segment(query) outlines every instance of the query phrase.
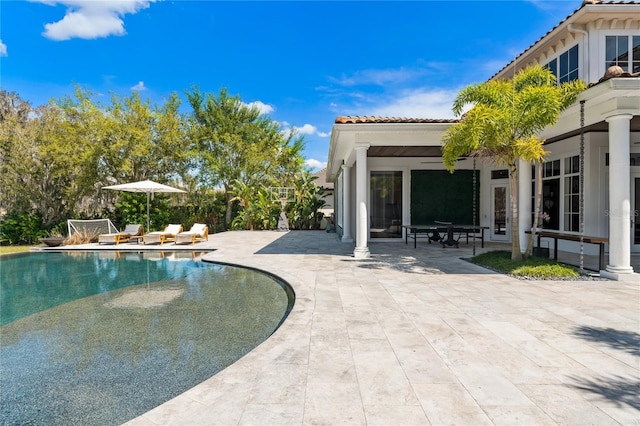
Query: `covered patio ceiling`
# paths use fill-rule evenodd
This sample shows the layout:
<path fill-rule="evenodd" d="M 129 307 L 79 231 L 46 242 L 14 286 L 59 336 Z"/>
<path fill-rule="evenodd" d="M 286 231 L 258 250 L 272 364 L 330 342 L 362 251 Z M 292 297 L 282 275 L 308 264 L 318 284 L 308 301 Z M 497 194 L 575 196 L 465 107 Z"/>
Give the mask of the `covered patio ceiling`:
<path fill-rule="evenodd" d="M 585 134 L 588 133 L 608 133 L 608 123 L 605 121 L 601 121 L 588 126 L 585 126 L 583 130 Z M 556 142 L 578 135 L 582 132 L 579 128 L 572 131 L 550 138 L 546 139 L 546 144 L 550 144 Z M 631 132 L 640 132 L 640 116 L 634 116 L 630 122 L 630 128 Z"/>
<path fill-rule="evenodd" d="M 442 157 L 442 151 L 440 146 L 397 146 L 387 145 L 385 146 L 372 146 L 368 149 L 367 154 L 368 157 Z"/>

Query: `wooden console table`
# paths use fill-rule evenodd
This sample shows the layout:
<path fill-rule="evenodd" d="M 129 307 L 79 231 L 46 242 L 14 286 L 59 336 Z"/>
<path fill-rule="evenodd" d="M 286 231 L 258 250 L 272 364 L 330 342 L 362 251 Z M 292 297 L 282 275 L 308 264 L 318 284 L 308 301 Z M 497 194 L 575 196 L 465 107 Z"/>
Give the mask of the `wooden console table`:
<path fill-rule="evenodd" d="M 550 238 L 554 240 L 554 260 L 558 260 L 558 240 L 562 240 L 580 242 L 580 235 L 576 234 L 570 234 L 552 231 L 547 231 L 543 230 L 536 233 L 537 239 L 537 246 L 540 247 L 541 238 Z M 605 270 L 605 244 L 609 242 L 608 237 L 582 236 L 582 242 L 590 244 L 594 244 L 599 246 L 599 266 L 600 270 Z M 526 231 L 527 234 L 531 234 L 531 231 Z"/>

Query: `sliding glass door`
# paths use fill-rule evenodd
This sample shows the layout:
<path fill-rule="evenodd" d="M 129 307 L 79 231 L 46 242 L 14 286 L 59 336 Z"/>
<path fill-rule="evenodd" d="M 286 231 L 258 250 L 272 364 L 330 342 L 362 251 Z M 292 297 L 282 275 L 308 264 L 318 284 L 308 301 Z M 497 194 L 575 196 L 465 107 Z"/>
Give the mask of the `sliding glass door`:
<path fill-rule="evenodd" d="M 370 178 L 370 238 L 402 238 L 402 171 L 372 171 Z"/>

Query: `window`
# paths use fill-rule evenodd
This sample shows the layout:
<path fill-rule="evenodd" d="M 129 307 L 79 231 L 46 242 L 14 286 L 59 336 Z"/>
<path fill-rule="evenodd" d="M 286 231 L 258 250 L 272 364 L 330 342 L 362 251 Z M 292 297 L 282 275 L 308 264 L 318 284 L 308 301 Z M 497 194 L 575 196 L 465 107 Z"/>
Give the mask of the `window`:
<path fill-rule="evenodd" d="M 578 57 L 578 44 L 556 58 L 549 62 L 546 66 L 556 77 L 558 84 L 575 80 L 579 78 L 578 73 L 579 68 Z"/>
<path fill-rule="evenodd" d="M 543 167 L 543 178 L 546 178 L 560 175 L 560 160 L 556 160 L 552 161 L 544 162 Z"/>
<path fill-rule="evenodd" d="M 640 36 L 606 36 L 605 57 L 607 69 L 612 66 L 620 66 L 624 71 L 633 73 L 640 72 Z"/>
<path fill-rule="evenodd" d="M 561 164 L 560 160 L 554 160 L 543 163 L 542 168 L 542 197 L 541 212 L 545 213 L 549 216 L 549 220 L 543 223 L 544 228 L 556 230 L 560 230 L 560 173 L 560 168 Z M 535 180 L 536 175 L 535 170 L 535 165 L 532 168 L 532 208 L 531 216 L 533 220 L 536 203 L 535 198 L 536 191 Z"/>
<path fill-rule="evenodd" d="M 580 212 L 579 208 L 580 196 L 580 160 L 578 155 L 562 160 L 555 160 L 543 163 L 542 168 L 542 196 L 541 213 L 546 213 L 550 219 L 542 224 L 545 229 L 560 230 L 561 226 L 564 231 L 579 232 L 579 218 Z M 532 167 L 532 209 L 531 216 L 533 221 L 535 206 L 535 167 Z M 564 202 L 562 212 L 560 208 L 561 195 Z M 563 164 L 562 172 L 560 168 Z"/>
<path fill-rule="evenodd" d="M 579 217 L 580 181 L 579 170 L 580 172 L 579 156 L 564 158 L 564 230 L 579 232 Z"/>

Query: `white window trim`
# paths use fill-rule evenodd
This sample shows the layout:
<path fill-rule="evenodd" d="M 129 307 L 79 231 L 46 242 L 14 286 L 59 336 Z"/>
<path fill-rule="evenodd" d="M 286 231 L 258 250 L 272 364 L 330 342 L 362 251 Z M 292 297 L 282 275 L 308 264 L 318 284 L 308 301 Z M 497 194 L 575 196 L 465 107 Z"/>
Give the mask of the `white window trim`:
<path fill-rule="evenodd" d="M 560 66 L 559 61 L 561 56 L 566 53 L 573 48 L 577 46 L 578 48 L 578 79 L 584 79 L 585 66 L 584 61 L 585 63 L 583 52 L 583 43 L 577 42 L 555 55 L 550 59 L 549 59 L 541 66 L 547 66 L 550 62 L 555 61 L 557 66 L 558 74 L 560 71 Z M 559 84 L 560 75 L 557 76 L 558 84 Z"/>
<path fill-rule="evenodd" d="M 606 71 L 606 37 L 609 36 L 628 36 L 626 37 L 640 36 L 637 30 L 631 29 L 620 29 L 616 30 L 604 30 L 600 31 L 598 43 L 598 75 L 603 76 Z"/>
<path fill-rule="evenodd" d="M 565 162 L 567 158 L 578 157 L 579 162 L 579 152 L 572 154 L 566 153 L 561 159 L 561 176 L 562 178 L 560 192 L 562 198 L 560 203 L 562 216 L 561 221 L 561 228 L 564 232 L 571 233 L 577 233 L 580 231 L 578 230 L 573 231 L 566 229 L 564 220 L 567 213 L 565 202 L 566 193 L 565 190 L 565 178 L 569 177 L 578 176 L 579 178 L 580 171 L 570 173 L 569 174 L 565 168 Z M 577 195 L 580 195 L 579 191 Z"/>

